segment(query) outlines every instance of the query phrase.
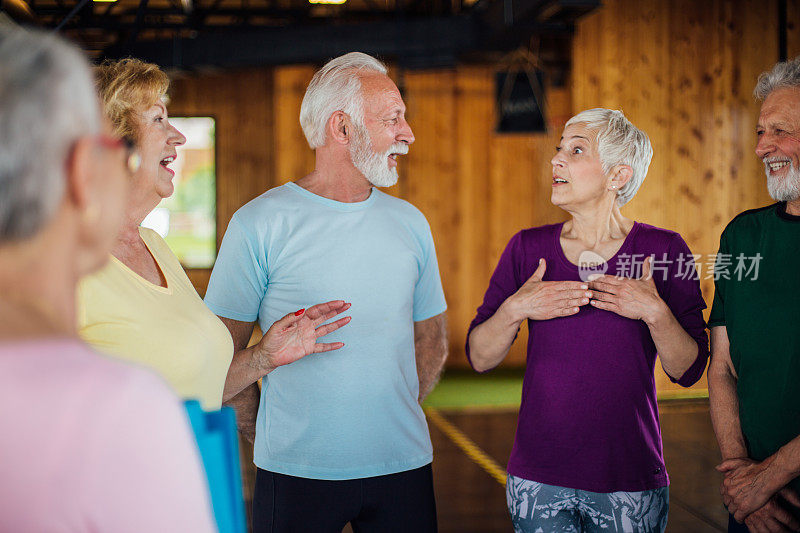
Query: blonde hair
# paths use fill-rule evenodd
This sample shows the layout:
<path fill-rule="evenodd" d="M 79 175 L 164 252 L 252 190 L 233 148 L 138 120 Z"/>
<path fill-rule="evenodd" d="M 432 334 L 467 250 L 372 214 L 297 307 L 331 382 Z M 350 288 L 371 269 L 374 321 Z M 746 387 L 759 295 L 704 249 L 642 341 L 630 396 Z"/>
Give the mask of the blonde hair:
<path fill-rule="evenodd" d="M 169 86 L 169 78 L 157 65 L 132 58 L 126 58 L 119 60 L 106 60 L 94 69 L 96 88 L 101 99 L 104 113 L 110 120 L 117 135 L 137 141 L 137 115 L 166 97 Z"/>

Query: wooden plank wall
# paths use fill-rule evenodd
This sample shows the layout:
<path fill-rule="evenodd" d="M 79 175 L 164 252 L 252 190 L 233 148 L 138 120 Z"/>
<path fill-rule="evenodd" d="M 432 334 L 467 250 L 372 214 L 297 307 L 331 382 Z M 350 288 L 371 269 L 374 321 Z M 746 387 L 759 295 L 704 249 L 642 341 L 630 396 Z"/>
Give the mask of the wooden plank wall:
<path fill-rule="evenodd" d="M 793 58 L 800 55 L 800 0 L 789 0 L 787 3 L 787 22 L 786 26 L 787 38 L 787 58 Z"/>
<path fill-rule="evenodd" d="M 740 211 L 772 202 L 766 192 L 763 167 L 754 154 L 755 130 L 759 106 L 751 96 L 758 74 L 769 67 L 778 59 L 778 1 L 712 0 L 703 3 L 690 0 L 606 0 L 603 7 L 580 22 L 573 45 L 573 103 L 575 110 L 593 107 L 619 108 L 651 137 L 655 155 L 647 178 L 635 199 L 622 210 L 627 216 L 681 232 L 694 254 L 703 254 L 703 269 L 707 269 L 709 256 L 717 252 L 719 235 L 731 218 Z M 713 301 L 713 279 L 702 279 L 702 289 L 707 302 Z M 660 391 L 676 389 L 660 371 L 657 378 Z"/>
<path fill-rule="evenodd" d="M 210 116 L 215 118 L 217 146 L 216 157 L 217 185 L 217 244 L 220 244 L 228 223 L 234 212 L 245 203 L 273 186 L 272 174 L 263 172 L 273 164 L 275 151 L 272 101 L 273 87 L 273 72 L 269 69 L 249 69 L 215 74 L 196 74 L 173 80 L 170 90 L 169 114 L 175 116 Z M 204 294 L 211 270 L 191 269 L 188 274 L 200 294 Z"/>
<path fill-rule="evenodd" d="M 451 366 L 464 366 L 464 335 L 497 260 L 508 239 L 521 228 L 564 220 L 564 214 L 549 204 L 550 160 L 565 120 L 579 110 L 598 106 L 619 108 L 650 135 L 656 154 L 642 190 L 624 211 L 629 217 L 681 232 L 694 252 L 706 257 L 716 252 L 719 234 L 727 222 L 739 211 L 768 203 L 761 166 L 753 153 L 758 104 L 750 97 L 757 75 L 778 59 L 778 0 L 721 0 L 697 1 L 606 0 L 603 7 L 579 21 L 573 47 L 573 70 L 569 87 L 548 89 L 550 134 L 500 135 L 494 133 L 493 66 L 464 66 L 448 70 L 390 72 L 403 90 L 416 142 L 400 164 L 401 182 L 389 191 L 414 203 L 427 215 L 432 227 L 449 306 Z M 267 189 L 303 175 L 313 169 L 314 159 L 303 136 L 297 119 L 302 96 L 315 67 L 303 65 L 187 77 L 173 83 L 171 114 L 210 114 L 218 119 L 218 212 L 220 240 L 231 214 L 241 205 Z M 790 0 L 788 14 L 789 57 L 799 53 L 800 2 Z M 517 342 L 505 364 L 518 365 L 524 362 L 523 342 Z M 709 302 L 713 293 L 712 280 L 703 280 L 703 292 Z M 658 376 L 659 391 L 674 389 L 662 374 Z M 195 275 L 201 293 L 205 289 L 203 274 Z"/>

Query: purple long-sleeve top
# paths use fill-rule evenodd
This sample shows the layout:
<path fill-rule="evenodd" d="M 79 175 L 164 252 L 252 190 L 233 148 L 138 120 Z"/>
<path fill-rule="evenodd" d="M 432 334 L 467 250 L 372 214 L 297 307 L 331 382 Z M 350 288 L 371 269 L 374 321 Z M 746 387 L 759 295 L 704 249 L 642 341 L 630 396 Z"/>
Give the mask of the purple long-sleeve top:
<path fill-rule="evenodd" d="M 586 305 L 575 315 L 542 321 L 529 320 L 526 368 L 516 435 L 508 466 L 509 474 L 542 483 L 596 492 L 643 491 L 669 485 L 663 457 L 654 375 L 657 351 L 646 323 Z M 705 307 L 690 250 L 678 233 L 636 222 L 616 255 L 606 262 L 607 274 L 640 277 L 642 259 L 654 254 L 654 280 L 659 293 L 685 331 L 698 343 L 697 359 L 682 376 L 669 376 L 673 381 L 689 387 L 702 377 L 708 358 L 708 339 L 702 314 Z M 502 303 L 529 279 L 542 257 L 546 260 L 545 281 L 583 281 L 587 274 L 566 258 L 559 242 L 563 223 L 522 230 L 512 238 L 502 255 L 469 331 L 491 317 Z"/>

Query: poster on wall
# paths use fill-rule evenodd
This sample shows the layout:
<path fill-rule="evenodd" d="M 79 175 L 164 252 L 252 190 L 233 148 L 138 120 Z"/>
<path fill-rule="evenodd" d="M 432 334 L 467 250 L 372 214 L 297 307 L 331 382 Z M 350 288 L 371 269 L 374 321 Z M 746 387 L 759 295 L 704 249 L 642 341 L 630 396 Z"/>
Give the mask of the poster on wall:
<path fill-rule="evenodd" d="M 544 107 L 545 101 L 544 94 L 543 71 L 536 69 L 499 71 L 495 75 L 495 94 L 497 105 L 497 119 L 496 132 L 501 133 L 533 133 L 546 131 L 545 112 Z"/>

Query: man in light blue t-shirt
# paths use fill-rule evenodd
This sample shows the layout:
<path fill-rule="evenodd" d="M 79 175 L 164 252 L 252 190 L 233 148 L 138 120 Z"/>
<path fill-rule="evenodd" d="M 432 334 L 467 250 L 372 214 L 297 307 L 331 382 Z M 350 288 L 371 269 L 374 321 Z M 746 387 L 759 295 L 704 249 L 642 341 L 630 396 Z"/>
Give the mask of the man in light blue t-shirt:
<path fill-rule="evenodd" d="M 384 64 L 365 54 L 351 53 L 332 60 L 314 75 L 303 100 L 299 119 L 316 159 L 315 171 L 301 179 L 270 190 L 239 209 L 229 223 L 204 301 L 230 328 L 236 351 L 227 379 L 243 391 L 233 399 L 243 426 L 255 418 L 254 461 L 258 468 L 253 506 L 253 531 L 340 532 L 349 521 L 356 531 L 437 531 L 431 469 L 432 447 L 420 401 L 433 389 L 447 355 L 446 308 L 431 231 L 425 217 L 411 204 L 375 189 L 397 183 L 397 156 L 407 153 L 414 136 L 405 118 L 405 105 Z M 284 328 L 287 313 L 302 314 L 307 306 L 305 327 L 317 327 L 324 340 L 306 351 L 333 350 L 304 357 L 287 353 L 277 340 L 246 349 L 256 319 L 262 330 Z M 322 322 L 348 309 L 352 320 L 341 319 L 327 327 Z M 259 403 L 257 379 L 264 376 Z M 330 301 L 322 306 L 308 307 L 317 301 Z"/>

